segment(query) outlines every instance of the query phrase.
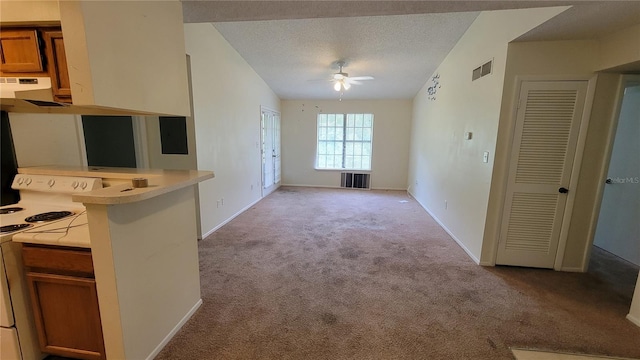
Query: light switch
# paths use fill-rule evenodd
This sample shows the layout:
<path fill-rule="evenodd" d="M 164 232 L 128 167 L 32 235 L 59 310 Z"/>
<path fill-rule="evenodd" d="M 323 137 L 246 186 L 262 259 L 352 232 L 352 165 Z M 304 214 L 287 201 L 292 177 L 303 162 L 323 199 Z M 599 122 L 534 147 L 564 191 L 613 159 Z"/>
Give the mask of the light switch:
<path fill-rule="evenodd" d="M 465 132 L 464 134 L 464 138 L 465 140 L 469 140 L 472 139 L 472 132 Z"/>
<path fill-rule="evenodd" d="M 489 152 L 487 151 L 486 150 L 483 154 L 483 161 L 484 163 L 488 163 L 489 161 Z"/>

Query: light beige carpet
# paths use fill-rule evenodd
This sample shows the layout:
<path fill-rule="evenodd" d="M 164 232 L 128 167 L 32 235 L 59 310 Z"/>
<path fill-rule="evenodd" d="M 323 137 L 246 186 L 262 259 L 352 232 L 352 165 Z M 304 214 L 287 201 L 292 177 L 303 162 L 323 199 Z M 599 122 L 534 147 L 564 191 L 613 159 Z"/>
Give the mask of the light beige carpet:
<path fill-rule="evenodd" d="M 199 243 L 203 306 L 159 355 L 161 359 L 514 359 L 509 347 L 545 349 L 557 351 L 626 357 L 640 357 L 640 329 L 626 319 L 638 269 L 602 251 L 595 249 L 593 270 L 584 274 L 509 267 L 483 267 L 476 265 L 418 204 L 403 192 L 334 190 L 330 189 L 282 188 Z"/>

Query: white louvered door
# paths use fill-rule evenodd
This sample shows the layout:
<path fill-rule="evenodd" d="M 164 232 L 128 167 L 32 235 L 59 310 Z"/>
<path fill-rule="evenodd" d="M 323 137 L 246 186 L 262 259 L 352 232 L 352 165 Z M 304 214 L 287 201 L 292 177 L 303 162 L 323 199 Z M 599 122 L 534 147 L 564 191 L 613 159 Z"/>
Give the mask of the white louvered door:
<path fill-rule="evenodd" d="M 553 269 L 563 224 L 568 227 L 568 221 L 564 222 L 568 193 L 563 190 L 574 191 L 569 186 L 584 107 L 588 81 L 524 81 L 521 87 L 509 168 L 509 175 L 496 264 L 548 268 Z"/>

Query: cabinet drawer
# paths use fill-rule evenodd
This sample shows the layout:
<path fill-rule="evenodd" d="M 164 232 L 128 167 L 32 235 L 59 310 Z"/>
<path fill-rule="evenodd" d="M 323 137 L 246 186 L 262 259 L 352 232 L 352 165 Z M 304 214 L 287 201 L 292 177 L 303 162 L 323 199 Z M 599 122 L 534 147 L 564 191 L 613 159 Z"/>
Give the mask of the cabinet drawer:
<path fill-rule="evenodd" d="M 79 249 L 57 248 L 28 245 L 24 244 L 22 253 L 25 267 L 44 269 L 65 272 L 79 272 L 89 274 L 93 274 L 93 267 L 92 258 L 90 250 Z"/>

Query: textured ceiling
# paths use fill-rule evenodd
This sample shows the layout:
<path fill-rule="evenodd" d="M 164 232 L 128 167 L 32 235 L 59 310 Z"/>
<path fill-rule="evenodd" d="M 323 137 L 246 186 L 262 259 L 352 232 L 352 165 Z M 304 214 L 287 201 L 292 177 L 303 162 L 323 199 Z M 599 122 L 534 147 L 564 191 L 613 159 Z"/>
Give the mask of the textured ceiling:
<path fill-rule="evenodd" d="M 344 93 L 343 99 L 413 98 L 476 17 L 479 11 L 574 4 L 572 8 L 522 36 L 518 41 L 589 39 L 604 35 L 640 22 L 640 1 L 356 1 L 235 1 L 183 1 L 184 22 L 211 22 L 226 39 L 282 99 L 337 99 L 339 95 L 327 80 L 337 69 L 335 62 L 343 59 L 347 61 L 346 71 L 352 76 L 374 75 L 375 80 L 356 85 Z"/>
<path fill-rule="evenodd" d="M 214 23 L 217 29 L 278 95 L 281 99 L 334 99 L 339 97 L 329 81 L 331 74 L 338 71 L 335 61 L 344 59 L 347 63 L 344 69 L 351 76 L 373 76 L 375 80 L 362 82 L 344 93 L 343 99 L 413 98 L 476 17 L 478 13 L 456 13 L 452 14 L 432 14 L 365 17 Z"/>

